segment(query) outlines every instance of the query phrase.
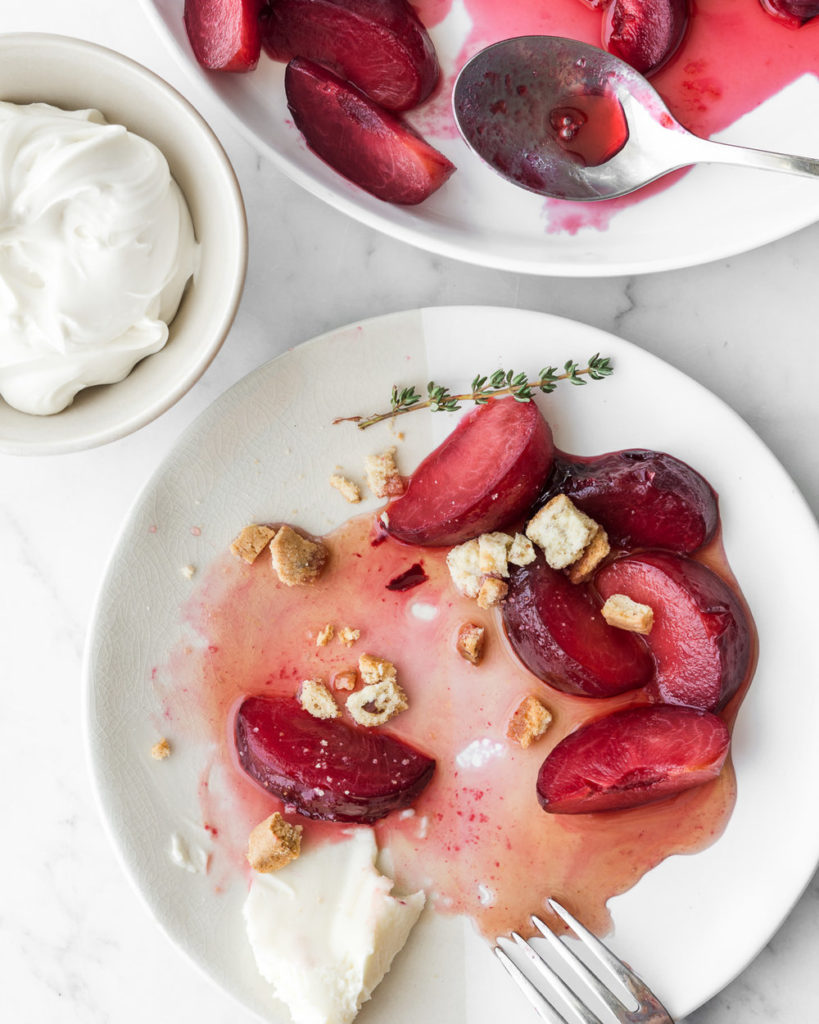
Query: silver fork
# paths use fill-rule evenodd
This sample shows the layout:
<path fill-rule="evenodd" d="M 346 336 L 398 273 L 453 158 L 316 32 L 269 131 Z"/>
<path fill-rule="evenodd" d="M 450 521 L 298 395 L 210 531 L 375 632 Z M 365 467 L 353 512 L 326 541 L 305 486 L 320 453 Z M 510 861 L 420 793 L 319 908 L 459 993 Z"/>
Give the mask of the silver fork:
<path fill-rule="evenodd" d="M 646 984 L 555 900 L 549 898 L 548 903 L 581 941 L 599 966 L 610 973 L 633 996 L 638 1006 L 632 1010 L 605 984 L 536 916 L 532 915 L 532 922 L 564 965 L 571 976 L 591 990 L 607 1007 L 616 1020 L 622 1024 L 673 1024 L 671 1017 Z M 533 967 L 548 983 L 551 989 L 576 1015 L 583 1024 L 602 1024 L 601 1018 L 573 991 L 527 941 L 513 931 L 511 937 Z M 567 1020 L 518 967 L 503 949 L 504 938 L 498 938 L 494 951 L 506 970 L 516 982 L 540 1016 L 551 1024 L 568 1024 Z"/>

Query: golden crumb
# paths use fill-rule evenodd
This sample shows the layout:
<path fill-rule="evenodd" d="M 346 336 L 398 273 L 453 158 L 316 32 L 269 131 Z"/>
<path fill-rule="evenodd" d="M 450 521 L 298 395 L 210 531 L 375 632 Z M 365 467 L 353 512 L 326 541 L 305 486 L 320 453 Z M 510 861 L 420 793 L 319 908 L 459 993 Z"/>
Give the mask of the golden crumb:
<path fill-rule="evenodd" d="M 164 760 L 170 756 L 171 748 L 169 741 L 164 737 L 151 746 L 151 757 L 156 760 Z"/>
<path fill-rule="evenodd" d="M 569 497 L 560 492 L 543 506 L 526 525 L 526 536 L 543 550 L 546 561 L 553 569 L 562 569 L 578 560 L 590 543 L 599 528 L 597 523 L 575 506 Z"/>
<path fill-rule="evenodd" d="M 186 579 L 191 580 L 196 572 L 196 567 L 190 564 L 182 567 L 181 572 Z"/>
<path fill-rule="evenodd" d="M 654 613 L 650 606 L 636 602 L 624 594 L 616 594 L 609 597 L 604 604 L 601 610 L 602 615 L 609 625 L 625 630 L 642 634 L 648 634 L 653 627 Z"/>
<path fill-rule="evenodd" d="M 381 453 L 365 456 L 365 473 L 370 490 L 379 498 L 388 497 L 395 497 L 404 493 L 405 483 L 398 470 L 395 460 L 396 447 L 392 447 Z"/>
<path fill-rule="evenodd" d="M 243 559 L 247 563 L 252 564 L 277 533 L 274 528 L 257 524 L 250 524 L 242 529 L 230 545 L 230 549 L 233 554 Z"/>
<path fill-rule="evenodd" d="M 339 474 L 334 474 L 330 476 L 329 483 L 334 488 L 350 503 L 357 503 L 361 501 L 361 492 L 357 484 L 345 477 Z"/>
<path fill-rule="evenodd" d="M 251 831 L 248 842 L 247 859 L 253 869 L 258 872 L 265 873 L 275 872 L 299 856 L 303 829 L 302 825 L 292 825 L 284 819 L 279 812 L 275 812 Z"/>
<path fill-rule="evenodd" d="M 358 679 L 358 674 L 354 668 L 342 670 L 334 674 L 332 678 L 332 684 L 334 689 L 338 691 L 350 691 L 354 690 Z"/>
<path fill-rule="evenodd" d="M 302 682 L 299 692 L 299 702 L 302 708 L 314 717 L 321 719 L 339 718 L 341 712 L 332 694 L 323 681 L 319 679 L 309 679 Z"/>
<path fill-rule="evenodd" d="M 397 678 L 397 671 L 395 665 L 385 659 L 366 653 L 359 656 L 358 667 L 364 684 L 376 684 L 384 681 L 388 682 Z"/>
<path fill-rule="evenodd" d="M 316 639 L 316 646 L 322 647 L 327 645 L 333 637 L 335 630 L 332 623 L 328 623 L 318 632 Z"/>
<path fill-rule="evenodd" d="M 579 559 L 567 568 L 566 572 L 571 582 L 575 584 L 585 582 L 591 578 L 597 568 L 610 552 L 610 544 L 605 530 L 601 526 L 594 535 Z"/>
<path fill-rule="evenodd" d="M 478 665 L 483 658 L 486 639 L 486 632 L 484 627 L 470 622 L 464 622 L 459 627 L 456 639 L 456 648 L 459 654 L 473 665 Z"/>
<path fill-rule="evenodd" d="M 360 637 L 360 630 L 345 625 L 338 630 L 338 641 L 347 647 L 351 647 Z"/>
<path fill-rule="evenodd" d="M 406 695 L 393 676 L 382 681 L 369 683 L 346 699 L 346 707 L 356 722 L 368 728 L 384 724 L 396 715 L 408 708 Z"/>
<path fill-rule="evenodd" d="M 280 528 L 269 545 L 273 567 L 280 580 L 288 586 L 313 583 L 318 577 L 327 560 L 327 550 L 323 544 L 309 540 L 298 533 L 286 524 Z"/>
<path fill-rule="evenodd" d="M 486 577 L 481 584 L 480 588 L 477 595 L 477 602 L 478 606 L 484 609 L 488 609 L 498 604 L 505 598 L 508 591 L 508 584 L 501 580 L 494 577 Z"/>
<path fill-rule="evenodd" d="M 552 720 L 552 715 L 548 708 L 535 696 L 527 695 L 518 706 L 510 719 L 507 730 L 507 737 L 517 743 L 525 749 L 544 734 Z"/>

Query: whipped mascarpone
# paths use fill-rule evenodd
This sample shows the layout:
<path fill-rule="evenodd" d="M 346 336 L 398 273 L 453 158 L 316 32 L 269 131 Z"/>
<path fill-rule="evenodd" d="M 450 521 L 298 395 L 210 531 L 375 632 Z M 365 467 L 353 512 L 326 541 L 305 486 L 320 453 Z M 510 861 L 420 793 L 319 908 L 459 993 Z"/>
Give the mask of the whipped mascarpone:
<path fill-rule="evenodd" d="M 244 909 L 247 932 L 261 974 L 272 984 L 276 996 L 287 1005 L 295 1024 L 349 1024 L 391 966 L 393 958 L 403 946 L 425 903 L 423 891 L 400 899 L 390 896 L 393 882 L 375 868 L 377 849 L 372 829 L 359 827 L 346 839 L 304 850 L 300 857 L 275 874 L 254 876 Z"/>
<path fill-rule="evenodd" d="M 7 403 L 26 413 L 49 414 L 63 410 L 83 387 L 122 380 L 139 360 L 163 347 L 186 284 L 197 268 L 198 249 L 188 208 L 161 152 L 150 142 L 106 120 L 95 110 L 65 111 L 46 104 L 19 105 L 0 101 L 0 393 Z"/>

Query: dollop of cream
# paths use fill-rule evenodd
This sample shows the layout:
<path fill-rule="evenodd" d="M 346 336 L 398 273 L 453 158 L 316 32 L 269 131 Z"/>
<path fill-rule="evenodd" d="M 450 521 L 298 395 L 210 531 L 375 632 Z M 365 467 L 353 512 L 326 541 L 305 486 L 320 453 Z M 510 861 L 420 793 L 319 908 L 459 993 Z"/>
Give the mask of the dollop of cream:
<path fill-rule="evenodd" d="M 0 394 L 9 405 L 29 414 L 53 414 L 67 407 L 81 388 L 123 380 L 138 361 L 164 347 L 186 285 L 198 265 L 198 250 L 188 207 L 162 153 L 151 143 L 120 125 L 109 124 L 96 110 L 65 111 L 46 104 L 19 105 L 0 101 Z"/>

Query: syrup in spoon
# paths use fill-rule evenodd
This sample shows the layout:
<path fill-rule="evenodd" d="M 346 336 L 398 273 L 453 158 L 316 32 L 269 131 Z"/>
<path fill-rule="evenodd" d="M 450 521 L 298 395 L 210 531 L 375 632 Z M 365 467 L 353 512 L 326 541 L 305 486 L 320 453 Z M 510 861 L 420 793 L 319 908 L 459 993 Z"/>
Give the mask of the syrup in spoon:
<path fill-rule="evenodd" d="M 461 70 L 452 93 L 455 118 L 466 143 L 505 179 L 534 192 L 556 198 L 584 201 L 614 198 L 631 192 L 672 171 L 697 163 L 725 163 L 819 177 L 819 160 L 712 142 L 690 133 L 671 115 L 663 100 L 642 75 L 615 56 L 585 43 L 557 36 L 523 36 L 498 42 L 477 53 Z"/>

